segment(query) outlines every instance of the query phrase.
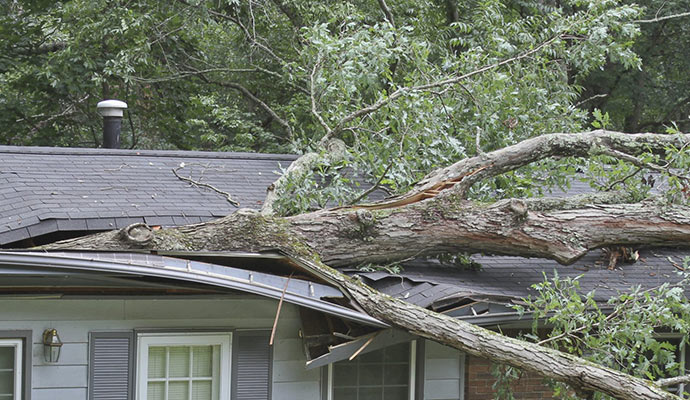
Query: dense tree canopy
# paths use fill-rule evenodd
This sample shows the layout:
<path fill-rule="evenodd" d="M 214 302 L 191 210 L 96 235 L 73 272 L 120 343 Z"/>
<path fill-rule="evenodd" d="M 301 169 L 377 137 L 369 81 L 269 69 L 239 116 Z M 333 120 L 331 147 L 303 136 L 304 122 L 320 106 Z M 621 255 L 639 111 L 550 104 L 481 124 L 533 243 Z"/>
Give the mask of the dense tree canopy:
<path fill-rule="evenodd" d="M 497 361 L 533 370 L 588 392 L 597 391 L 621 398 L 673 398 L 654 385 L 556 352 L 525 344 L 522 351 L 535 357 L 522 363 L 512 352 L 522 345 L 439 315 L 386 299 L 326 266 L 390 262 L 416 256 L 451 257 L 478 251 L 551 258 L 566 263 L 597 247 L 624 244 L 685 244 L 688 240 L 688 136 L 681 133 L 688 124 L 688 14 L 681 1 L 646 0 L 647 9 L 619 0 L 494 0 L 312 1 L 302 0 L 48 1 L 0 2 L 0 103 L 2 107 L 0 141 L 5 144 L 99 146 L 101 124 L 94 105 L 105 97 L 128 101 L 124 136 L 126 147 L 294 152 L 303 155 L 271 186 L 261 214 L 240 212 L 218 222 L 187 228 L 150 232 L 144 226 L 53 246 L 59 248 L 244 249 L 281 248 L 339 282 L 373 315 L 415 333 Z M 538 197 L 553 188 L 566 187 L 572 179 L 584 179 L 603 194 L 563 201 Z M 362 181 L 398 196 L 374 205 L 363 204 L 368 193 Z M 589 126 L 652 131 L 657 134 L 629 135 L 604 131 L 586 132 Z M 650 197 L 650 192 L 661 178 L 665 190 Z M 338 203 L 340 209 L 313 211 Z"/>
<path fill-rule="evenodd" d="M 687 57 L 680 56 L 688 47 L 685 18 L 670 18 L 654 24 L 639 22 L 684 11 L 682 2 L 648 2 L 646 9 L 613 0 L 546 2 L 491 0 L 456 2 L 452 0 L 325 2 L 272 0 L 224 1 L 178 0 L 164 3 L 149 1 L 50 1 L 0 2 L 0 103 L 2 107 L 0 142 L 6 144 L 100 146 L 100 121 L 94 105 L 103 98 L 119 98 L 131 104 L 124 125 L 123 143 L 126 147 L 265 151 L 305 153 L 317 149 L 324 134 L 345 140 L 348 155 L 321 162 L 322 167 L 288 184 L 301 200 L 290 204 L 276 204 L 281 214 L 305 211 L 334 200 L 343 204 L 358 198 L 350 185 L 330 175 L 349 164 L 371 182 L 379 181 L 395 192 L 402 192 L 437 166 L 545 133 L 579 131 L 592 121 L 587 111 L 597 107 L 610 112 L 599 117 L 605 128 L 660 131 L 687 120 Z M 508 179 L 501 177 L 472 189 L 478 199 L 497 194 L 528 196 L 536 189 L 527 169 Z M 562 175 L 574 172 L 573 163 L 559 163 L 560 174 L 538 177 L 538 188 L 565 182 Z M 314 174 L 324 175 L 335 185 L 318 193 L 308 192 Z M 629 182 L 637 184 L 644 175 L 637 174 Z"/>

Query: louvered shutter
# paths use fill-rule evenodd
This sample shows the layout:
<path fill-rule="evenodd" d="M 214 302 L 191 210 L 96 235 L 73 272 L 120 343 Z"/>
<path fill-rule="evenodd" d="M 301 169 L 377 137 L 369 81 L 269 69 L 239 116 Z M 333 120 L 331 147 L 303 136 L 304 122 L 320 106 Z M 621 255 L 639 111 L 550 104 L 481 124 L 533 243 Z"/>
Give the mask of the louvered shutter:
<path fill-rule="evenodd" d="M 89 351 L 89 400 L 127 400 L 132 399 L 133 355 L 133 332 L 92 332 L 90 336 Z"/>
<path fill-rule="evenodd" d="M 270 399 L 272 353 L 269 344 L 270 332 L 258 331 L 235 332 L 233 340 L 232 396 L 232 400 L 266 400 Z"/>

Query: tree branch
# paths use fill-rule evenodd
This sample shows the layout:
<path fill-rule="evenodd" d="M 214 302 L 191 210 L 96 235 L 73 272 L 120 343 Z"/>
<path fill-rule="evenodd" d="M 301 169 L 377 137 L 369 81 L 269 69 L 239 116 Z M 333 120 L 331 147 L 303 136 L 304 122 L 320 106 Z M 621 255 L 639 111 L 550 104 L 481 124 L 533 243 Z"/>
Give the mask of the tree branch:
<path fill-rule="evenodd" d="M 289 184 L 290 180 L 299 180 L 317 166 L 325 159 L 333 163 L 342 160 L 347 156 L 347 152 L 345 144 L 340 139 L 332 139 L 324 144 L 323 139 L 319 142 L 319 148 L 322 150 L 323 154 L 316 152 L 309 152 L 304 154 L 290 164 L 285 173 L 267 188 L 267 194 L 262 206 L 261 211 L 262 215 L 270 216 L 275 214 L 275 204 L 285 193 L 285 191 Z"/>
<path fill-rule="evenodd" d="M 378 3 L 388 22 L 393 26 L 395 26 L 394 18 L 392 13 L 385 0 L 378 0 Z"/>
<path fill-rule="evenodd" d="M 685 13 L 681 13 L 662 17 L 656 17 L 652 19 L 642 20 L 638 20 L 634 22 L 638 23 L 654 23 L 677 18 L 681 18 L 690 16 L 690 12 L 683 12 Z"/>
<path fill-rule="evenodd" d="M 241 93 L 248 99 L 257 105 L 265 111 L 279 124 L 285 128 L 290 139 L 292 137 L 293 133 L 292 129 L 288 122 L 279 116 L 273 109 L 243 86 L 237 83 L 231 82 L 219 82 L 211 80 L 202 75 L 200 76 L 204 81 L 224 87 L 235 89 Z"/>
<path fill-rule="evenodd" d="M 333 137 L 337 136 L 346 126 L 349 123 L 356 119 L 374 112 L 380 109 L 391 102 L 396 100 L 406 94 L 412 92 L 425 91 L 439 87 L 456 84 L 471 77 L 500 67 L 514 62 L 530 56 L 540 51 L 560 38 L 560 36 L 555 36 L 530 50 L 523 52 L 516 56 L 491 64 L 485 66 L 470 72 L 455 77 L 449 78 L 426 84 L 410 87 L 403 87 L 396 90 L 388 96 L 381 99 L 377 102 L 349 114 L 340 120 L 338 124 L 333 129 Z"/>
<path fill-rule="evenodd" d="M 191 179 L 191 177 L 187 178 L 179 175 L 178 171 L 185 167 L 182 165 L 172 169 L 173 174 L 179 179 L 186 182 L 190 183 L 191 185 L 208 188 L 224 196 L 229 203 L 236 207 L 240 207 L 240 203 L 233 199 L 230 193 L 221 190 L 212 185 Z"/>
<path fill-rule="evenodd" d="M 331 139 L 332 133 L 331 129 L 319 113 L 316 108 L 316 104 L 314 82 L 314 78 L 320 64 L 320 61 L 317 61 L 311 71 L 310 76 L 310 94 L 311 108 L 311 112 L 316 118 L 321 126 L 324 128 L 325 134 L 321 141 L 324 143 Z"/>
<path fill-rule="evenodd" d="M 238 27 L 240 28 L 248 42 L 264 51 L 268 55 L 277 61 L 282 65 L 286 65 L 287 64 L 284 59 L 275 54 L 272 49 L 256 40 L 256 38 L 239 19 L 239 18 L 210 9 L 207 9 L 209 14 L 215 17 L 232 22 Z M 194 5 L 185 0 L 177 0 L 177 1 L 190 7 L 200 8 L 200 5 Z"/>
<path fill-rule="evenodd" d="M 396 161 L 397 160 L 393 159 L 386 168 L 375 184 L 366 190 L 355 198 L 348 202 L 348 205 L 353 205 L 365 198 L 379 188 L 381 183 Z"/>
<path fill-rule="evenodd" d="M 654 382 L 654 384 L 660 387 L 664 387 L 673 386 L 679 384 L 690 383 L 690 375 L 682 375 L 684 376 L 679 376 L 675 377 L 660 379 Z"/>
<path fill-rule="evenodd" d="M 288 219 L 265 218 L 257 213 L 246 210 L 241 210 L 225 218 L 207 223 L 177 228 L 145 231 L 143 235 L 128 235 L 129 240 L 124 240 L 120 231 L 102 233 L 83 238 L 64 241 L 44 247 L 44 249 L 89 249 L 96 248 L 100 250 L 138 248 L 164 250 L 181 250 L 196 251 L 207 250 L 230 251 L 237 248 L 246 251 L 258 251 L 268 249 L 281 249 L 302 266 L 341 288 L 370 315 L 416 335 L 498 363 L 511 365 L 553 379 L 564 382 L 575 388 L 601 392 L 619 399 L 680 399 L 650 382 L 588 362 L 578 357 L 498 334 L 463 321 L 410 304 L 402 300 L 381 294 L 358 281 L 342 274 L 319 261 L 318 255 L 296 236 L 291 228 L 292 221 Z M 355 213 L 350 212 L 343 220 L 353 222 Z M 415 231 L 408 226 L 406 230 Z M 122 231 L 129 232 L 129 227 Z"/>
<path fill-rule="evenodd" d="M 690 135 L 665 135 L 649 133 L 643 134 L 627 134 L 602 130 L 570 134 L 551 134 L 539 136 L 492 152 L 465 159 L 445 168 L 434 171 L 419 182 L 408 193 L 381 202 L 368 205 L 359 205 L 358 207 L 372 209 L 380 209 L 405 205 L 436 196 L 442 192 L 452 188 L 453 195 L 464 198 L 472 185 L 482 180 L 508 172 L 537 161 L 553 157 L 563 157 L 567 156 L 582 157 L 605 154 L 629 161 L 629 157 L 650 151 L 665 155 L 667 147 L 672 145 L 680 148 L 690 141 Z"/>

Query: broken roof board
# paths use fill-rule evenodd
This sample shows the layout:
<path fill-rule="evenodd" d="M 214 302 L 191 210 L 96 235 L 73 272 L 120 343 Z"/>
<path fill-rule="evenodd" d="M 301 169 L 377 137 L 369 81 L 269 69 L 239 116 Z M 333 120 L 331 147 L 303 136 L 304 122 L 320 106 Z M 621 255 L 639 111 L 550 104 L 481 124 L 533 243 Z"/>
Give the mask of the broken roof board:
<path fill-rule="evenodd" d="M 194 261 L 142 254 L 112 253 L 44 253 L 22 252 L 0 252 L 0 265 L 11 268 L 7 272 L 19 266 L 78 271 L 113 272 L 121 274 L 140 275 L 199 283 L 215 287 L 232 289 L 276 299 L 284 297 L 284 301 L 372 326 L 387 327 L 388 325 L 363 313 L 322 300 L 321 297 L 342 297 L 340 290 L 321 284 L 291 278 L 283 295 L 283 291 L 288 278 L 252 271 Z"/>
<path fill-rule="evenodd" d="M 182 176 L 210 185 L 230 194 L 242 207 L 259 208 L 265 196 L 266 189 L 277 177 L 276 173 L 290 164 L 297 156 L 268 154 L 210 152 L 90 149 L 0 146 L 0 245 L 57 231 L 110 230 L 124 227 L 134 222 L 142 222 L 152 225 L 174 226 L 197 223 L 228 215 L 237 209 L 226 200 L 225 196 L 203 187 L 197 187 L 178 179 L 171 170 L 185 164 L 178 172 Z"/>
<path fill-rule="evenodd" d="M 579 277 L 581 292 L 595 291 L 595 301 L 604 302 L 622 292 L 628 291 L 633 287 L 652 288 L 667 282 L 680 281 L 684 266 L 684 259 L 690 256 L 690 249 L 675 249 L 662 248 L 640 250 L 640 259 L 634 264 L 621 264 L 614 270 L 607 269 L 606 260 L 602 258 L 601 251 L 593 251 L 572 265 L 565 266 L 551 260 L 544 259 L 503 256 L 473 256 L 472 259 L 483 266 L 478 271 L 443 265 L 436 261 L 418 260 L 404 264 L 401 273 L 393 275 L 381 271 L 367 272 L 345 269 L 348 274 L 356 274 L 362 277 L 376 289 L 393 296 L 424 307 L 430 307 L 437 301 L 453 297 L 479 300 L 483 297 L 487 299 L 497 298 L 507 304 L 509 299 L 519 300 L 537 294 L 531 286 L 557 274 L 561 279 Z"/>

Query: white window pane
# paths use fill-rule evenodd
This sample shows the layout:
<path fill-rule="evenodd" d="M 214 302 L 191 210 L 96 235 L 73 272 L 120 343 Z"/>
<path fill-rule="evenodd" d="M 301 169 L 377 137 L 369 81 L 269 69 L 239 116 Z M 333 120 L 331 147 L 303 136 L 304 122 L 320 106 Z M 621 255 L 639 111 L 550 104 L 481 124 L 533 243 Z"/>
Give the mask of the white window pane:
<path fill-rule="evenodd" d="M 405 400 L 409 399 L 410 365 L 410 343 L 402 343 L 393 346 L 363 354 L 351 361 L 341 361 L 334 364 L 331 370 L 333 382 L 333 400 Z"/>
<path fill-rule="evenodd" d="M 394 364 L 386 367 L 384 374 L 384 385 L 406 385 L 409 381 L 409 366 L 406 364 Z"/>
<path fill-rule="evenodd" d="M 0 347 L 0 370 L 13 369 L 15 363 L 14 356 L 15 348 L 8 346 Z"/>
<path fill-rule="evenodd" d="M 213 346 L 194 346 L 193 349 L 193 377 L 212 377 L 213 361 Z"/>
<path fill-rule="evenodd" d="M 168 400 L 188 400 L 189 394 L 189 382 L 185 381 L 186 382 L 169 382 L 168 387 Z"/>
<path fill-rule="evenodd" d="M 169 347 L 169 377 L 189 377 L 190 357 L 190 347 Z"/>
<path fill-rule="evenodd" d="M 138 357 L 140 364 L 147 366 L 140 370 L 136 398 L 143 400 L 226 400 L 230 398 L 229 377 L 230 353 L 230 334 L 208 335 L 210 334 L 194 335 L 189 334 L 181 335 L 160 334 L 153 335 L 142 335 L 139 339 Z"/>
<path fill-rule="evenodd" d="M 165 347 L 149 347 L 148 358 L 148 378 L 161 378 L 165 377 L 166 365 L 166 351 Z"/>
<path fill-rule="evenodd" d="M 11 346 L 0 347 L 0 395 L 3 398 L 10 398 L 14 395 L 15 375 L 14 366 L 15 368 L 15 347 Z"/>
<path fill-rule="evenodd" d="M 374 400 L 383 400 L 383 387 L 364 387 L 359 389 L 359 399 Z"/>
<path fill-rule="evenodd" d="M 7 396 L 12 396 L 14 393 L 14 372 L 11 370 L 0 371 L 0 394 L 4 399 Z"/>
<path fill-rule="evenodd" d="M 192 400 L 212 400 L 212 385 L 211 381 L 196 381 L 192 383 Z"/>
<path fill-rule="evenodd" d="M 409 391 L 407 387 L 384 387 L 384 400 L 403 400 L 408 399 L 409 395 Z"/>
<path fill-rule="evenodd" d="M 334 396 L 335 399 L 342 400 L 358 400 L 357 397 L 357 388 L 334 388 L 333 392 Z"/>
<path fill-rule="evenodd" d="M 380 364 L 359 364 L 359 385 L 383 385 L 383 372 L 384 366 Z"/>
<path fill-rule="evenodd" d="M 165 382 L 149 382 L 147 390 L 147 400 L 164 400 L 165 396 Z"/>

